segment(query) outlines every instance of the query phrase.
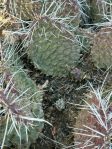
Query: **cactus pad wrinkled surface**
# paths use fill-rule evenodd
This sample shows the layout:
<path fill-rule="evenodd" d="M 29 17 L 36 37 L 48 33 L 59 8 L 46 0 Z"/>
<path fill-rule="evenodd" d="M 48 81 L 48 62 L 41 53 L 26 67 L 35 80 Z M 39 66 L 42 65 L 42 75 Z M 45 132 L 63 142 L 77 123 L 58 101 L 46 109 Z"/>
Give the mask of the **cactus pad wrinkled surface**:
<path fill-rule="evenodd" d="M 110 28 L 104 28 L 102 29 L 94 35 L 92 43 L 93 45 L 91 49 L 91 55 L 94 63 L 96 67 L 100 68 L 104 68 L 108 69 L 107 68 L 111 67 L 112 63 L 112 29 Z"/>
<path fill-rule="evenodd" d="M 27 52 L 29 56 L 33 61 L 36 67 L 40 68 L 42 71 L 48 75 L 52 75 L 56 76 L 60 75 L 64 76 L 68 73 L 68 69 L 71 67 L 76 66 L 77 63 L 80 57 L 80 47 L 78 43 L 78 41 L 72 41 L 65 36 L 57 29 L 51 26 L 53 25 L 49 24 L 49 25 L 45 23 L 41 25 L 43 26 L 38 26 L 34 32 L 33 38 L 33 42 Z M 44 26 L 47 25 L 46 27 Z"/>
<path fill-rule="evenodd" d="M 38 13 L 39 15 L 41 8 L 40 10 L 41 5 L 40 4 L 42 3 L 38 2 L 34 2 L 30 0 L 10 0 L 5 2 L 6 7 L 6 11 L 12 15 L 16 17 L 24 20 L 28 20 L 32 18 L 33 20 L 34 16 L 35 18 Z"/>

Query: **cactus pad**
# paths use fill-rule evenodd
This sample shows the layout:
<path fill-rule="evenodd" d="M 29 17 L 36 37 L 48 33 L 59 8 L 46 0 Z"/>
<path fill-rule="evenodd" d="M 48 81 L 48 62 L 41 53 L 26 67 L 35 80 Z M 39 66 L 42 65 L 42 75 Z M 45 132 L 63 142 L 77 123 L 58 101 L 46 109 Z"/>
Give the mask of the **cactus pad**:
<path fill-rule="evenodd" d="M 36 28 L 35 32 L 34 30 L 33 41 L 34 41 L 28 49 L 27 52 L 29 56 L 32 60 L 36 67 L 40 68 L 42 71 L 48 75 L 55 75 L 53 76 L 59 75 L 57 76 L 63 75 L 65 76 L 68 72 L 68 68 L 73 67 L 71 66 L 76 66 L 76 64 L 78 61 L 80 57 L 80 46 L 77 44 L 79 43 L 74 41 L 74 42 L 69 39 L 68 39 L 57 29 L 53 27 L 47 23 L 47 25 L 45 28 L 45 24 Z"/>
<path fill-rule="evenodd" d="M 42 90 L 39 89 L 36 85 L 29 77 L 23 68 L 23 66 L 16 54 L 12 54 L 11 58 L 9 55 L 10 51 L 11 53 L 15 52 L 10 50 L 15 47 L 12 46 L 6 50 L 4 50 L 3 55 L 5 54 L 5 56 L 4 61 L 1 61 L 1 63 L 0 67 L 4 69 L 0 73 L 1 84 L 0 82 L 0 111 L 2 114 L 0 115 L 1 123 L 0 138 L 0 144 L 4 143 L 2 141 L 4 137 L 5 130 L 7 124 L 7 128 L 5 140 L 4 144 L 6 145 L 10 144 L 10 142 L 14 145 L 19 149 L 20 147 L 20 143 L 17 143 L 21 141 L 21 148 L 28 149 L 29 145 L 37 138 L 43 127 L 44 119 L 43 121 L 44 116 L 42 108 Z M 27 139 L 28 137 L 28 141 L 27 143 Z M 3 110 L 4 112 L 1 111 Z"/>
<path fill-rule="evenodd" d="M 92 45 L 93 44 L 91 51 L 91 55 L 94 63 L 96 67 L 103 68 L 107 68 L 105 69 L 109 68 L 112 64 L 112 29 L 111 29 L 106 28 L 102 29 L 97 33 L 95 35 L 93 39 Z"/>

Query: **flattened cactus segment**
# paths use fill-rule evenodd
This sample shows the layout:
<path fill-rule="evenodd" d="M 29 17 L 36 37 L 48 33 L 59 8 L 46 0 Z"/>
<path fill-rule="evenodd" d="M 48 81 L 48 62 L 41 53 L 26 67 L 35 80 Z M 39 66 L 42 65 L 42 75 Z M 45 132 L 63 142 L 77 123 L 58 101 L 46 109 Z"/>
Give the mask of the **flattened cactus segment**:
<path fill-rule="evenodd" d="M 80 57 L 80 47 L 78 41 L 70 39 L 69 35 L 68 37 L 59 30 L 55 28 L 50 24 L 46 23 L 42 23 L 42 24 L 38 26 L 34 32 L 33 37 L 33 41 L 29 48 L 28 48 L 27 52 L 29 56 L 29 57 L 33 62 L 35 66 L 36 67 L 40 69 L 46 74 L 48 75 L 59 76 L 67 75 L 68 71 L 68 68 L 76 66 L 77 63 Z"/>

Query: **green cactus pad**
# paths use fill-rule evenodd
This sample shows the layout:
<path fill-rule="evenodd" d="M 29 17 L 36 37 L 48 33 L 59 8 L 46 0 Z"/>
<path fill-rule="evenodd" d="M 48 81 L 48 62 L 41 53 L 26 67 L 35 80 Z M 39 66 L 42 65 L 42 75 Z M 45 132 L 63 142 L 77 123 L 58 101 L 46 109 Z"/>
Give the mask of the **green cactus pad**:
<path fill-rule="evenodd" d="M 3 84 L 0 85 L 1 92 L 5 90 L 5 88 L 7 88 L 7 92 L 5 93 L 4 97 L 1 101 L 5 99 L 7 102 L 5 103 L 12 104 L 9 106 L 9 110 L 11 105 L 12 111 L 12 117 L 14 117 L 13 121 L 11 117 L 10 115 L 9 120 L 9 121 L 7 134 L 5 140 L 5 145 L 7 145 L 11 143 L 16 146 L 17 149 L 21 148 L 28 149 L 29 145 L 34 142 L 38 137 L 40 132 L 41 132 L 44 125 L 44 116 L 42 108 L 42 100 L 43 94 L 42 90 L 40 90 L 27 74 L 23 68 L 23 66 L 20 60 L 17 56 L 17 54 L 12 54 L 11 58 L 10 56 L 9 56 L 15 48 L 13 46 L 9 47 L 10 48 L 4 50 L 5 55 L 4 64 L 5 69 L 0 75 L 2 81 L 2 73 L 4 77 Z M 1 125 L 2 129 L 0 132 L 0 142 L 1 144 L 4 136 L 7 120 L 8 119 L 3 116 L 1 116 Z M 20 121 L 19 117 L 21 116 L 29 118 L 26 120 L 22 119 Z M 8 132 L 12 124 L 13 128 L 8 134 Z M 26 127 L 28 127 L 28 134 L 26 134 Z M 17 132 L 17 130 L 20 134 L 21 138 L 19 136 Z M 4 104 L 3 105 L 4 110 L 6 108 Z M 13 122 L 14 120 L 15 124 L 14 128 Z M 37 120 L 27 120 L 30 119 L 35 119 Z M 36 118 L 41 119 L 40 121 L 36 119 Z M 3 95 L 1 94 L 0 94 L 1 97 Z M 5 95 L 6 96 L 8 97 L 6 99 Z M 28 143 L 27 140 L 27 136 L 28 138 Z M 8 85 L 9 83 L 10 81 L 10 85 Z M 2 105 L 2 101 L 1 103 L 0 105 Z M 18 111 L 20 112 L 16 112 L 16 110 Z M 20 142 L 21 140 L 21 144 L 20 146 Z M 10 102 L 7 101 L 11 100 L 10 101 Z M 18 110 L 21 109 L 20 111 Z"/>
<path fill-rule="evenodd" d="M 39 25 L 34 32 L 33 38 L 33 42 L 27 51 L 28 54 L 30 59 L 32 60 L 36 67 L 40 68 L 45 74 L 50 75 L 58 76 L 63 75 L 63 76 L 67 75 L 68 71 L 68 68 L 76 66 L 77 63 L 80 57 L 80 46 L 78 45 L 78 41 L 72 41 L 69 39 L 67 39 L 66 34 L 64 34 L 50 24 L 46 23 Z"/>
<path fill-rule="evenodd" d="M 5 3 L 7 9 L 6 10 L 7 12 L 11 14 L 11 15 L 24 20 L 34 19 L 39 12 L 40 14 L 41 7 L 40 2 L 34 2 L 30 0 L 10 0 Z"/>
<path fill-rule="evenodd" d="M 112 66 L 112 29 L 104 28 L 106 29 L 102 29 L 94 36 L 92 44 L 93 44 L 91 51 L 91 55 L 94 63 L 96 67 L 103 68 L 107 69 L 108 68 L 111 66 Z"/>

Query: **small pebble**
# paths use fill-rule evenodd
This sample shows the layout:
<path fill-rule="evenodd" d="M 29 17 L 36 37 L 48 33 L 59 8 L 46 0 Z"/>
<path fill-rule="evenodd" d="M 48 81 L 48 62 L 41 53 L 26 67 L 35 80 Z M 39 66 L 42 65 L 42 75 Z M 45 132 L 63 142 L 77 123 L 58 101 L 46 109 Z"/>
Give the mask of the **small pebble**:
<path fill-rule="evenodd" d="M 55 104 L 56 108 L 60 111 L 63 111 L 61 110 L 65 109 L 65 102 L 62 97 L 61 99 L 57 100 Z"/>

